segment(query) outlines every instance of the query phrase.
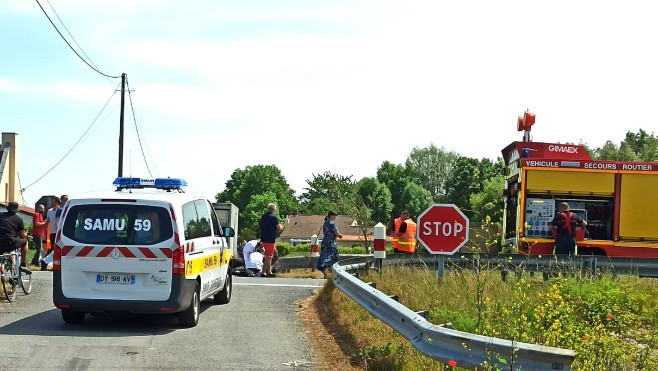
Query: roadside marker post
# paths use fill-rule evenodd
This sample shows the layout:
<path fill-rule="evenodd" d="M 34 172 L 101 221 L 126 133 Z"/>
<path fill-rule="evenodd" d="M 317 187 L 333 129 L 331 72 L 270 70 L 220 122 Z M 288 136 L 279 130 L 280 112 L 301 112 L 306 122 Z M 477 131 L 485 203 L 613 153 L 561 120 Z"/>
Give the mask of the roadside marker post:
<path fill-rule="evenodd" d="M 373 234 L 374 236 L 374 251 L 375 265 L 381 273 L 383 266 L 383 261 L 386 257 L 386 249 L 385 251 L 386 243 L 386 227 L 380 222 L 374 226 Z"/>
<path fill-rule="evenodd" d="M 317 242 L 318 240 L 318 236 L 315 234 L 311 236 L 311 257 L 319 257 L 319 247 Z"/>

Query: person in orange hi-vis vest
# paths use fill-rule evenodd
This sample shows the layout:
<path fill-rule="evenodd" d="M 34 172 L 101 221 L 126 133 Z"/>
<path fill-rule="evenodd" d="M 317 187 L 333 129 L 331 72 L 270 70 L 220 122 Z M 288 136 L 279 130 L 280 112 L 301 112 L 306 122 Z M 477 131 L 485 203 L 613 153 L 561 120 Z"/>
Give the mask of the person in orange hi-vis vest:
<path fill-rule="evenodd" d="M 395 253 L 408 253 L 413 254 L 416 250 L 416 224 L 410 217 L 408 210 L 403 210 L 400 214 L 400 216 L 393 221 L 389 227 L 391 231 L 393 249 Z"/>

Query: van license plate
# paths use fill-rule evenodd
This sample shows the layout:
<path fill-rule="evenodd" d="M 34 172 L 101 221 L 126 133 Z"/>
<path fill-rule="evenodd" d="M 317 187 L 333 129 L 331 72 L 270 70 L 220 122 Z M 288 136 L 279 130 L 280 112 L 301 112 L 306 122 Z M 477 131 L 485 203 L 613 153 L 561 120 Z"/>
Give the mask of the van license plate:
<path fill-rule="evenodd" d="M 118 284 L 131 285 L 135 283 L 135 275 L 121 274 L 97 274 L 96 282 L 100 284 Z"/>

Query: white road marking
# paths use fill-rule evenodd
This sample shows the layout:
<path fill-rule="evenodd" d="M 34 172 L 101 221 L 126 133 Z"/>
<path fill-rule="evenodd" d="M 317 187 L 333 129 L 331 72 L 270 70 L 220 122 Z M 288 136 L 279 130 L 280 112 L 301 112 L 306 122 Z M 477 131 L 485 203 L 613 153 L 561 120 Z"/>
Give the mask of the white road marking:
<path fill-rule="evenodd" d="M 283 284 L 272 284 L 250 283 L 240 283 L 234 282 L 233 285 L 252 286 L 260 286 L 281 287 L 300 287 L 317 288 L 321 288 L 325 286 L 323 285 L 305 285 Z"/>

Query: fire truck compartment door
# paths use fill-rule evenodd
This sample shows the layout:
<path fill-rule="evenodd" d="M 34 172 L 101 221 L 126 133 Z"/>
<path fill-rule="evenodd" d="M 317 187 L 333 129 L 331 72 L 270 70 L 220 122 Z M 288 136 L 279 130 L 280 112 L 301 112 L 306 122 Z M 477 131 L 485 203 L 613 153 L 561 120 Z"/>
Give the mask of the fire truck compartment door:
<path fill-rule="evenodd" d="M 578 194 L 587 195 L 610 196 L 614 194 L 614 173 L 580 172 L 564 171 L 527 170 L 527 183 L 526 188 L 529 193 L 546 193 L 548 192 L 555 193 Z"/>
<path fill-rule="evenodd" d="M 658 240 L 658 229 L 655 224 L 658 219 L 658 182 L 658 177 L 654 174 L 621 174 L 621 188 L 619 222 L 619 234 L 622 239 L 641 239 Z"/>

